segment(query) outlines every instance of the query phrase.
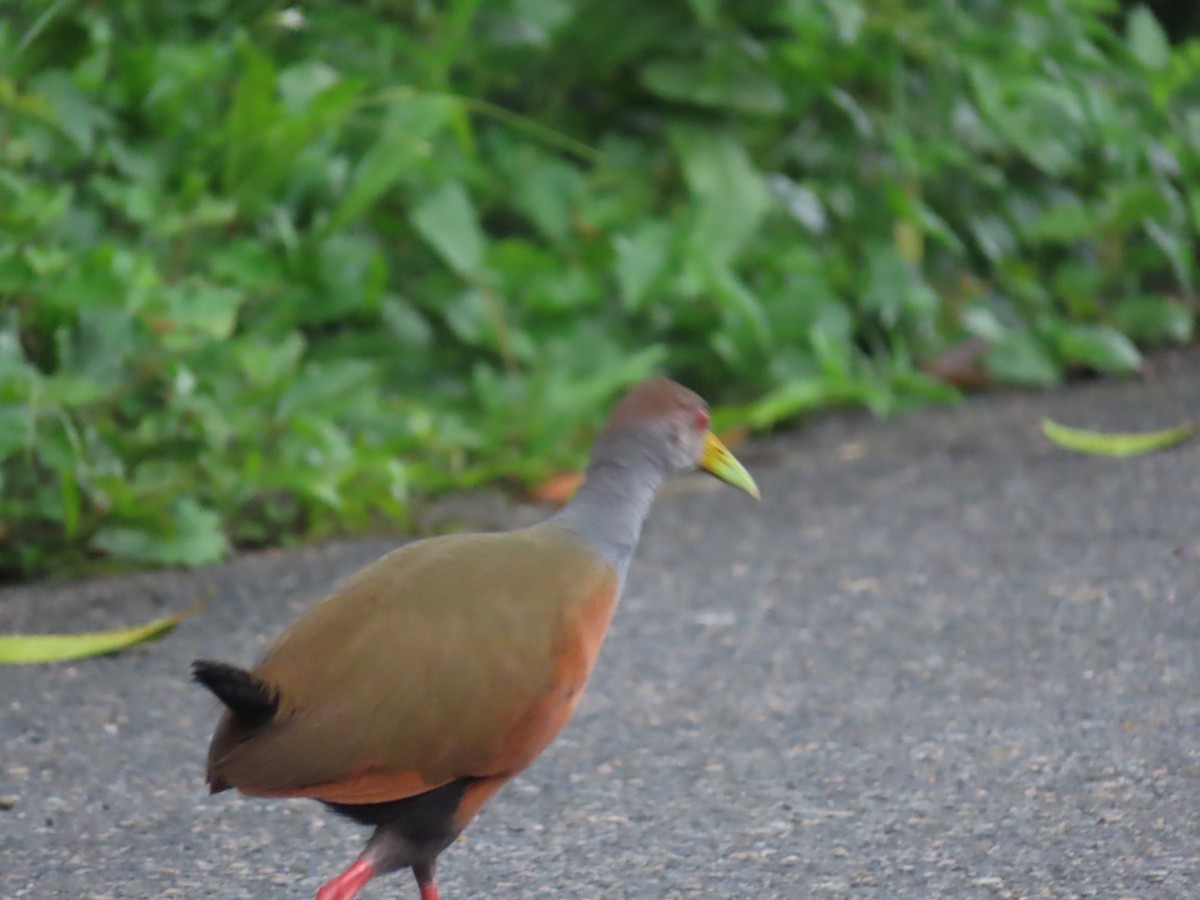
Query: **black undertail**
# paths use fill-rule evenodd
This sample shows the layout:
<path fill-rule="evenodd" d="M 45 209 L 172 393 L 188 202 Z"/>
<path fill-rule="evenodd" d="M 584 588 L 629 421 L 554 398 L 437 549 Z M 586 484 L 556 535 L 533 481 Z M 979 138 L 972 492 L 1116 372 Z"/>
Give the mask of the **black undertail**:
<path fill-rule="evenodd" d="M 362 824 L 401 830 L 410 840 L 417 842 L 435 842 L 453 837 L 456 833 L 454 818 L 467 788 L 477 779 L 462 778 L 432 790 L 403 799 L 378 803 L 354 804 L 323 801 L 329 808 Z"/>
<path fill-rule="evenodd" d="M 279 706 L 279 696 L 271 686 L 246 670 L 224 663 L 205 660 L 195 660 L 192 665 L 193 679 L 207 688 L 236 716 L 248 724 L 256 724 L 274 716 Z"/>

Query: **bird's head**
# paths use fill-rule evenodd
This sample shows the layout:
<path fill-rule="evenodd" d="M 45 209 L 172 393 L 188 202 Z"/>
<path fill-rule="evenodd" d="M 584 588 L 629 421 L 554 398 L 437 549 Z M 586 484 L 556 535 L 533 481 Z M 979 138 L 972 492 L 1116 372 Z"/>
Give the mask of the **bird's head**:
<path fill-rule="evenodd" d="M 655 377 L 636 386 L 615 407 L 596 445 L 596 458 L 641 456 L 667 475 L 702 469 L 758 499 L 759 490 L 752 477 L 711 430 L 708 405 L 698 394 L 669 379 Z"/>

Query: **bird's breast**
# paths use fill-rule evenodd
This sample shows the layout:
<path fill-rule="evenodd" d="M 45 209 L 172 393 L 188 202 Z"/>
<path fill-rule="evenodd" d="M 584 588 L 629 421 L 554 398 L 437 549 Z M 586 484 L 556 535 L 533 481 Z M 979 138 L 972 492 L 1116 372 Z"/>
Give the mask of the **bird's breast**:
<path fill-rule="evenodd" d="M 513 774 L 525 768 L 549 745 L 570 719 L 579 703 L 615 610 L 617 598 L 617 582 L 615 577 L 593 591 L 581 601 L 564 611 L 561 632 L 554 665 L 546 689 L 518 720 L 508 735 L 502 755 L 503 768 Z"/>

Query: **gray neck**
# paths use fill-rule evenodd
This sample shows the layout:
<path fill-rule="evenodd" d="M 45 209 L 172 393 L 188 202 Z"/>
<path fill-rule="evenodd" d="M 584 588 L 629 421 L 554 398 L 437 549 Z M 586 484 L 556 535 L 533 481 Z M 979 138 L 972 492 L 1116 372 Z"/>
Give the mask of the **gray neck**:
<path fill-rule="evenodd" d="M 642 456 L 622 459 L 604 456 L 593 460 L 586 473 L 586 480 L 569 503 L 549 520 L 578 534 L 604 559 L 615 567 L 622 585 L 639 538 L 641 529 L 656 493 L 667 477 L 652 461 Z"/>

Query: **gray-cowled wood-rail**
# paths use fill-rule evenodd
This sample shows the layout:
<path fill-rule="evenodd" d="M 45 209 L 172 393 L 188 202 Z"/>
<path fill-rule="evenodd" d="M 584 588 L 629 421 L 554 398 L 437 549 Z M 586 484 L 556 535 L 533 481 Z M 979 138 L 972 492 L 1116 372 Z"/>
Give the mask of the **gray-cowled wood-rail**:
<path fill-rule="evenodd" d="M 328 595 L 280 636 L 251 671 L 212 661 L 194 662 L 194 676 L 226 705 L 210 745 L 206 777 L 213 792 L 234 788 L 254 797 L 311 797 L 375 830 L 355 863 L 320 889 L 317 900 L 350 900 L 373 876 L 411 867 L 424 900 L 436 900 L 435 861 L 500 787 L 530 764 L 561 730 L 579 702 L 616 605 L 642 526 L 656 492 L 672 474 L 701 469 L 757 497 L 756 483 L 709 429 L 708 405 L 697 394 L 667 379 L 652 379 L 633 389 L 617 406 L 594 445 L 584 482 L 568 505 L 539 525 L 505 533 L 440 536 L 407 544 L 372 563 Z"/>

